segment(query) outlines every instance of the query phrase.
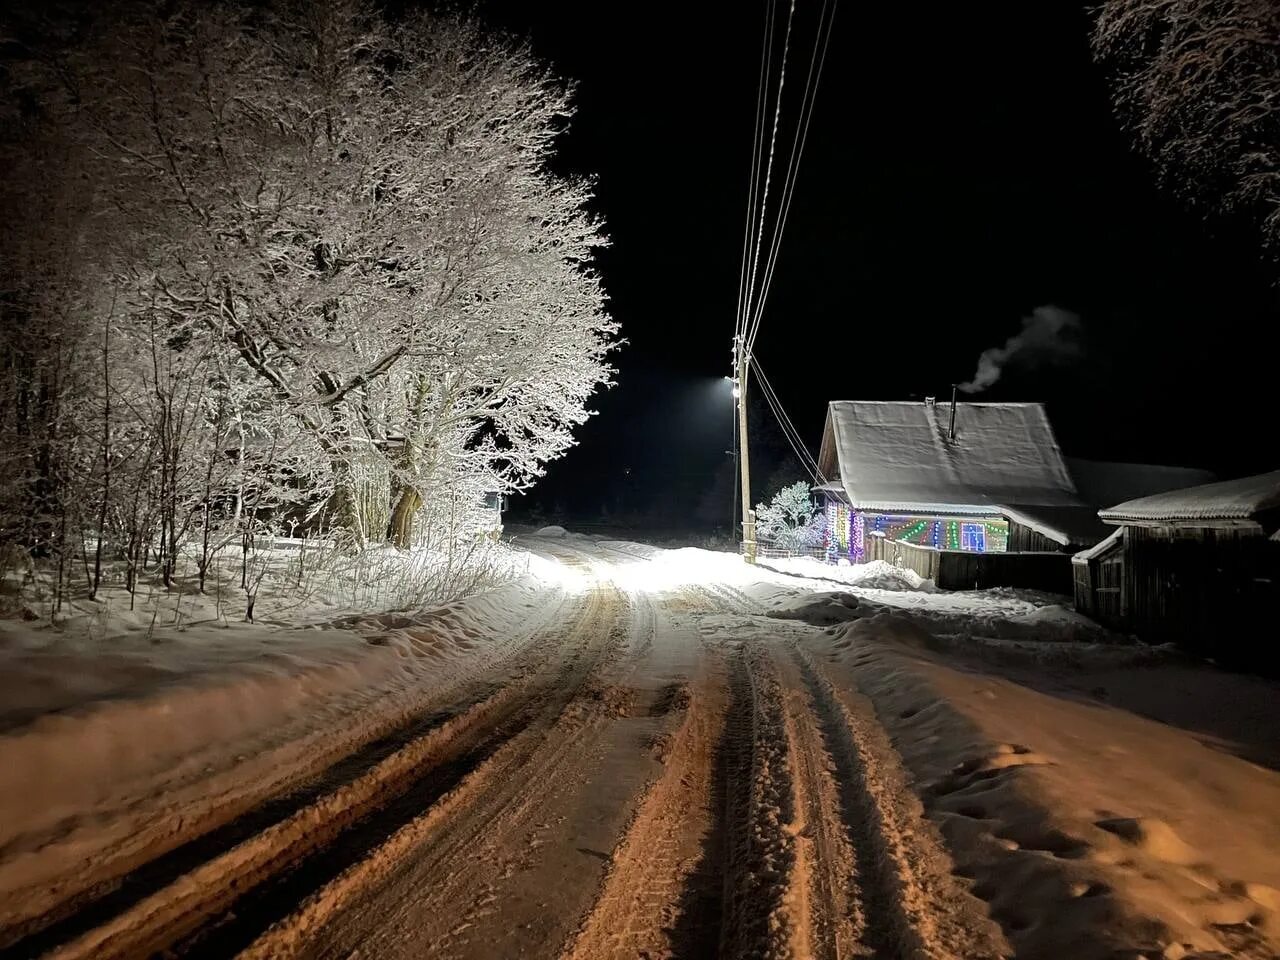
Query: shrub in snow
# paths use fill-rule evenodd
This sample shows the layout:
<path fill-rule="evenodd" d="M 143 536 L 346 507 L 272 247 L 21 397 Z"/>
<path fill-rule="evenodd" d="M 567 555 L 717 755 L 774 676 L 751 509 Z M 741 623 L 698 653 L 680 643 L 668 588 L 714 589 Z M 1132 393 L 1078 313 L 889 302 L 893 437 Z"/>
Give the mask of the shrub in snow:
<path fill-rule="evenodd" d="M 812 501 L 808 487 L 804 482 L 797 482 L 780 490 L 768 505 L 761 504 L 756 507 L 756 533 L 759 540 L 787 550 L 802 550 L 821 544 L 824 528 L 824 521 L 821 511 Z"/>

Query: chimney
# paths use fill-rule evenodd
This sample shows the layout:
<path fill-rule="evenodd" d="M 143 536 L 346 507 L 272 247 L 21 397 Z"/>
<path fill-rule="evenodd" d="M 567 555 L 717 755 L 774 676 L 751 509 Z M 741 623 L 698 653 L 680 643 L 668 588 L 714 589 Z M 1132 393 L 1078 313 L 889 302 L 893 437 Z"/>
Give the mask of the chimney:
<path fill-rule="evenodd" d="M 950 413 L 950 422 L 948 434 L 949 441 L 955 442 L 955 425 L 957 401 L 957 384 L 952 384 L 952 393 Z"/>

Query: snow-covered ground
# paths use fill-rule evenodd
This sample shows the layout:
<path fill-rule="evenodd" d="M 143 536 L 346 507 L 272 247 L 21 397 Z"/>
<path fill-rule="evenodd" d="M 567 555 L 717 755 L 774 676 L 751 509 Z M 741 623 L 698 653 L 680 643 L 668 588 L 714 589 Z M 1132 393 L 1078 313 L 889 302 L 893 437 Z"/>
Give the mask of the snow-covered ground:
<path fill-rule="evenodd" d="M 896 955 L 973 957 L 1268 956 L 1280 946 L 1280 687 L 1267 681 L 1224 673 L 1104 632 L 1051 595 L 1005 590 L 945 593 L 886 563 L 844 568 L 791 559 L 752 569 L 732 554 L 603 540 L 551 528 L 519 544 L 519 576 L 460 601 L 412 613 L 363 613 L 324 605 L 254 624 L 238 623 L 197 598 L 179 625 L 82 611 L 59 626 L 0 620 L 0 769 L 16 788 L 0 791 L 0 948 L 52 922 L 43 942 L 69 956 L 101 956 L 106 943 L 158 943 L 179 906 L 195 930 L 224 911 L 221 883 L 261 888 L 270 925 L 240 936 L 263 956 L 370 949 L 377 955 L 713 955 L 726 935 L 740 953 L 850 955 L 855 946 Z M 238 828 L 234 847 L 156 882 L 86 934 L 50 918 L 166 853 L 231 823 L 267 823 L 282 803 L 297 814 L 266 827 Z M 317 866 L 311 894 L 272 893 L 271 871 L 327 844 L 328 829 L 369 850 L 332 877 Z M 393 799 L 439 765 L 463 778 L 418 813 Z M 368 840 L 353 811 L 369 809 L 398 829 Z"/>
<path fill-rule="evenodd" d="M 320 595 L 301 603 L 268 593 L 253 624 L 228 616 L 221 597 L 191 592 L 169 598 L 153 593 L 132 612 L 124 590 L 104 591 L 98 602 L 77 601 L 56 625 L 19 619 L 0 620 L 0 768 L 15 789 L 0 790 L 0 929 L 33 897 L 37 904 L 52 892 L 41 885 L 76 864 L 90 870 L 96 858 L 117 859 L 187 833 L 183 823 L 216 825 L 403 722 L 428 698 L 445 696 L 478 670 L 513 655 L 554 613 L 565 591 L 535 571 L 557 568 L 520 553 L 520 576 L 464 600 L 414 613 L 356 613 L 342 598 Z"/>
<path fill-rule="evenodd" d="M 971 591 L 938 591 L 932 582 L 915 573 L 880 560 L 860 565 L 829 565 L 808 557 L 762 560 L 762 566 L 807 580 L 829 592 L 832 584 L 848 585 L 863 604 L 862 615 L 888 608 L 904 614 L 933 634 L 982 643 L 1004 640 L 1047 644 L 1067 642 L 1102 643 L 1121 640 L 1071 608 L 1069 598 L 1034 591 L 1005 588 Z"/>

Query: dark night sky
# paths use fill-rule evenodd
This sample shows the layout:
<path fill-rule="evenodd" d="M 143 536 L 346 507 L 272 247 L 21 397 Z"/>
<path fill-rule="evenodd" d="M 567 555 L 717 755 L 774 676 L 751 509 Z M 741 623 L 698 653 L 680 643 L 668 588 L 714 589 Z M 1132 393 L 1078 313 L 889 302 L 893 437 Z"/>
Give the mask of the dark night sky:
<path fill-rule="evenodd" d="M 1053 302 L 1083 317 L 1087 355 L 1069 367 L 1008 375 L 980 399 L 1045 401 L 1067 454 L 1209 467 L 1225 475 L 1275 468 L 1268 408 L 1269 364 L 1255 355 L 1276 313 L 1278 296 L 1250 225 L 1200 219 L 1163 191 L 1112 118 L 1102 77 L 1089 58 L 1085 8 L 1071 3 L 940 5 L 932 10 L 844 2 L 840 7 L 799 182 L 756 352 L 798 427 L 816 451 L 828 399 L 945 395 L 951 382 L 971 377 L 980 351 L 1003 342 L 1035 306 Z M 578 86 L 578 113 L 562 143 L 563 169 L 598 176 L 598 206 L 614 242 L 599 264 L 627 345 L 616 355 L 617 385 L 599 398 L 579 444 L 523 502 L 578 515 L 660 510 L 688 519 L 730 444 L 730 406 L 726 387 L 737 289 L 764 5 L 487 1 L 477 7 L 482 20 L 530 40 L 535 52 Z M 796 93 L 811 44 L 815 0 L 800 0 L 790 81 Z M 769 459 L 764 412 L 756 418 Z"/>

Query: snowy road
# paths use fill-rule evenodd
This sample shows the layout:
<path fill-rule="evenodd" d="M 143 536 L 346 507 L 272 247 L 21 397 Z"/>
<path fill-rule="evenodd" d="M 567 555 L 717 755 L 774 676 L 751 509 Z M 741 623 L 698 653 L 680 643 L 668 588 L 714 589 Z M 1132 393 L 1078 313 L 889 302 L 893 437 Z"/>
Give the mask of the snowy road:
<path fill-rule="evenodd" d="M 1212 795 L 1219 811 L 1242 805 L 1238 847 L 1261 846 L 1263 855 L 1221 863 L 1176 848 L 1167 811 L 1102 809 L 1110 798 L 1073 796 L 1056 810 L 1048 778 L 1061 771 L 1078 791 L 1084 766 L 1047 728 L 1041 740 L 1004 741 L 992 735 L 1001 719 L 980 712 L 1007 699 L 1018 719 L 1041 714 L 1017 699 L 1032 693 L 921 661 L 927 635 L 908 621 L 879 619 L 831 631 L 762 614 L 812 598 L 816 584 L 745 569 L 735 558 L 568 537 L 533 542 L 550 586 L 527 602 L 526 631 L 419 700 L 394 726 L 295 776 L 215 826 L 188 826 L 183 842 L 86 887 L 0 939 L 0 957 L 279 957 L 372 958 L 1032 957 L 1193 956 L 1223 945 L 1239 956 L 1271 957 L 1280 863 L 1269 863 L 1280 784 L 1273 772 L 1215 752 L 1222 775 Z M 1107 741 L 1122 752 L 1153 732 L 1113 722 Z M 1043 722 L 1048 729 L 1073 721 L 1065 712 Z M 1130 813 L 1136 828 L 1107 825 Z M 1199 803 L 1179 784 L 1178 803 Z"/>

